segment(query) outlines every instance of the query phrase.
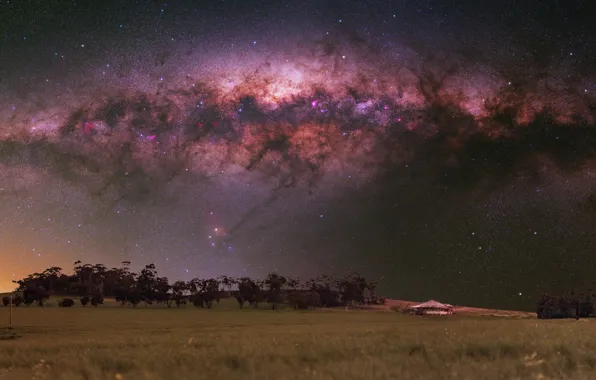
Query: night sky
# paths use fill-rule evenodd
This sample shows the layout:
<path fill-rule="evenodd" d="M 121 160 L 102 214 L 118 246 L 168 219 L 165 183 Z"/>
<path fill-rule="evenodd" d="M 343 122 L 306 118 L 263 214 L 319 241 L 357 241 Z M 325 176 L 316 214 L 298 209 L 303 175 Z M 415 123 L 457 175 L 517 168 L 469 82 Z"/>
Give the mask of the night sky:
<path fill-rule="evenodd" d="M 594 251 L 596 218 L 596 25 L 585 1 L 248 1 L 110 1 L 1 0 L 0 5 L 0 291 L 12 289 L 12 280 L 57 264 L 69 271 L 74 260 L 115 266 L 127 259 L 136 267 L 152 262 L 171 280 L 226 275 L 264 277 L 270 270 L 304 279 L 324 273 L 339 276 L 353 269 L 380 283 L 381 292 L 389 297 L 416 300 L 432 298 L 451 303 L 529 309 L 540 291 L 590 285 L 596 278 Z"/>

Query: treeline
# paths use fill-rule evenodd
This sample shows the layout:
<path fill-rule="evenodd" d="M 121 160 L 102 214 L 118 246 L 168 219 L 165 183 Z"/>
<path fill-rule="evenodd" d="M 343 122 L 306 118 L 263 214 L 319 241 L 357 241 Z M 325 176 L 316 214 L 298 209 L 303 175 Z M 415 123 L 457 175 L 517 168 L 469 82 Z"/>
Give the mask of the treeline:
<path fill-rule="evenodd" d="M 562 295 L 553 295 L 543 294 L 539 299 L 537 303 L 537 308 L 536 312 L 539 319 L 581 318 L 596 317 L 596 294 L 590 290 L 585 293 L 581 293 L 574 291 L 569 292 Z"/>
<path fill-rule="evenodd" d="M 108 269 L 104 264 L 85 264 L 75 261 L 73 274 L 64 274 L 61 267 L 51 267 L 40 273 L 33 273 L 22 279 L 14 281 L 18 286 L 12 301 L 13 306 L 37 304 L 41 307 L 51 295 L 61 295 L 67 297 L 79 297 L 82 306 L 89 304 L 96 306 L 102 305 L 105 297 L 112 297 L 123 306 L 128 305 L 135 307 L 142 302 L 146 305 L 159 304 L 180 306 L 190 302 L 195 306 L 210 308 L 223 298 L 234 297 L 241 308 L 247 303 L 255 307 L 262 303 L 268 303 L 273 310 L 280 304 L 287 303 L 296 308 L 306 308 L 368 305 L 385 303 L 384 299 L 376 295 L 377 282 L 370 281 L 357 273 L 351 273 L 341 278 L 333 278 L 327 275 L 323 275 L 304 281 L 272 272 L 263 279 L 255 279 L 248 277 L 236 278 L 224 275 L 214 278 L 194 278 L 189 281 L 180 281 L 170 282 L 168 278 L 159 275 L 154 264 L 149 264 L 137 273 L 130 270 L 130 261 L 123 261 L 121 267 Z M 58 306 L 70 307 L 76 303 L 70 298 L 65 298 L 59 301 Z M 11 297 L 3 297 L 4 306 L 10 305 Z"/>

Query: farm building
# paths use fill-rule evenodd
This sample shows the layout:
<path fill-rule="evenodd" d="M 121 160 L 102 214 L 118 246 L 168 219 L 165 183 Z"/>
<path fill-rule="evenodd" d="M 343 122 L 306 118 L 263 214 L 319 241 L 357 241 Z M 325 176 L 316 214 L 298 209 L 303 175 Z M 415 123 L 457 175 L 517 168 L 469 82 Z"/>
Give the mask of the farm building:
<path fill-rule="evenodd" d="M 453 314 L 453 306 L 449 304 L 445 304 L 438 302 L 434 300 L 429 300 L 429 301 L 416 305 L 410 306 L 409 309 L 413 314 L 420 315 L 449 315 Z"/>

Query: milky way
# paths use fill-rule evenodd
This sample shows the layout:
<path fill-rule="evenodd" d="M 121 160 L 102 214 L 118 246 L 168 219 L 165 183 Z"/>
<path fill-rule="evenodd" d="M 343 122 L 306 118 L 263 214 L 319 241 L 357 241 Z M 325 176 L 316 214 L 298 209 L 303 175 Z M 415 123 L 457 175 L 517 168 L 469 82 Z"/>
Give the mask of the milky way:
<path fill-rule="evenodd" d="M 106 38 L 68 37 L 69 47 L 37 46 L 5 65 L 0 120 L 0 154 L 3 212 L 1 283 L 54 263 L 66 267 L 76 259 L 114 264 L 129 259 L 139 264 L 155 261 L 170 278 L 186 278 L 223 273 L 261 275 L 274 269 L 301 276 L 324 272 L 341 273 L 354 268 L 373 277 L 390 278 L 387 290 L 397 296 L 424 297 L 439 293 L 455 299 L 477 301 L 486 293 L 506 299 L 536 290 L 538 277 L 527 278 L 543 249 L 562 250 L 553 240 L 534 241 L 558 232 L 566 242 L 585 235 L 590 218 L 591 171 L 596 147 L 594 77 L 580 52 L 540 43 L 538 47 L 515 43 L 505 55 L 492 48 L 465 50 L 446 38 L 443 45 L 413 42 L 406 32 L 376 33 L 343 15 L 311 29 L 258 24 L 252 32 L 199 33 L 169 25 L 164 17 L 175 4 L 159 5 L 152 21 L 158 41 L 133 39 L 130 33 L 110 45 Z M 541 269 L 549 276 L 562 266 L 551 259 Z M 478 295 L 459 295 L 472 283 L 485 290 Z M 114 19 L 109 26 L 122 29 L 131 26 Z M 581 247 L 569 259 L 579 261 Z M 583 248 L 592 240 L 582 237 Z"/>

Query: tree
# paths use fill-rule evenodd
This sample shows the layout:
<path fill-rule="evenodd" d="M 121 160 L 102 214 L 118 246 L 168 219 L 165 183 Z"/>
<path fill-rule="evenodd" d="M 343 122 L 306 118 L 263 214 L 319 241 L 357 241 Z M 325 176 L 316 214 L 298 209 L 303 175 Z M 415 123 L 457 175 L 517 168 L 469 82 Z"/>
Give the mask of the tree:
<path fill-rule="evenodd" d="M 158 303 L 167 302 L 170 298 L 170 292 L 172 288 L 167 277 L 157 277 L 154 284 L 155 294 L 155 301 Z"/>
<path fill-rule="evenodd" d="M 139 274 L 136 279 L 137 288 L 138 288 L 141 295 L 142 296 L 149 299 L 153 297 L 155 290 L 156 281 L 158 277 L 158 274 L 155 265 L 152 263 L 147 265 L 143 268 Z"/>
<path fill-rule="evenodd" d="M 240 308 L 243 308 L 245 301 L 257 308 L 259 303 L 263 300 L 263 293 L 260 284 L 256 281 L 248 277 L 242 277 L 238 279 L 238 293 L 236 294 L 236 298 L 239 304 Z"/>
<path fill-rule="evenodd" d="M 355 303 L 362 304 L 364 303 L 364 293 L 365 289 L 370 289 L 370 286 L 366 279 L 357 272 L 352 272 L 342 279 L 337 282 L 338 287 L 343 301 L 347 310 L 348 306 Z"/>
<path fill-rule="evenodd" d="M 236 284 L 237 280 L 232 277 L 226 275 L 222 275 L 218 277 L 219 282 L 223 285 L 224 289 L 228 288 L 227 289 L 228 293 L 228 297 L 231 293 L 231 290 L 232 286 Z"/>
<path fill-rule="evenodd" d="M 282 289 L 287 282 L 286 278 L 276 273 L 270 273 L 264 281 L 267 288 L 267 299 L 271 304 L 272 310 L 276 310 L 278 303 L 282 302 Z"/>
<path fill-rule="evenodd" d="M 287 280 L 286 285 L 289 289 L 293 290 L 297 290 L 301 288 L 302 285 L 300 280 L 296 278 L 286 277 Z"/>
<path fill-rule="evenodd" d="M 42 272 L 40 276 L 41 283 L 40 285 L 44 286 L 47 290 L 51 294 L 55 286 L 59 284 L 62 268 L 58 267 L 50 267 Z"/>
<path fill-rule="evenodd" d="M 180 305 L 185 303 L 184 298 L 187 292 L 191 290 L 189 283 L 182 281 L 176 281 L 171 288 L 172 292 L 172 296 L 168 303 L 168 307 L 170 307 L 173 300 L 178 308 Z"/>
<path fill-rule="evenodd" d="M 337 288 L 337 282 L 329 275 L 324 274 L 314 279 L 308 280 L 306 283 L 307 290 L 308 289 L 315 291 L 319 294 L 320 298 L 321 305 L 325 307 L 332 307 L 341 305 L 340 298 L 340 293 Z"/>

